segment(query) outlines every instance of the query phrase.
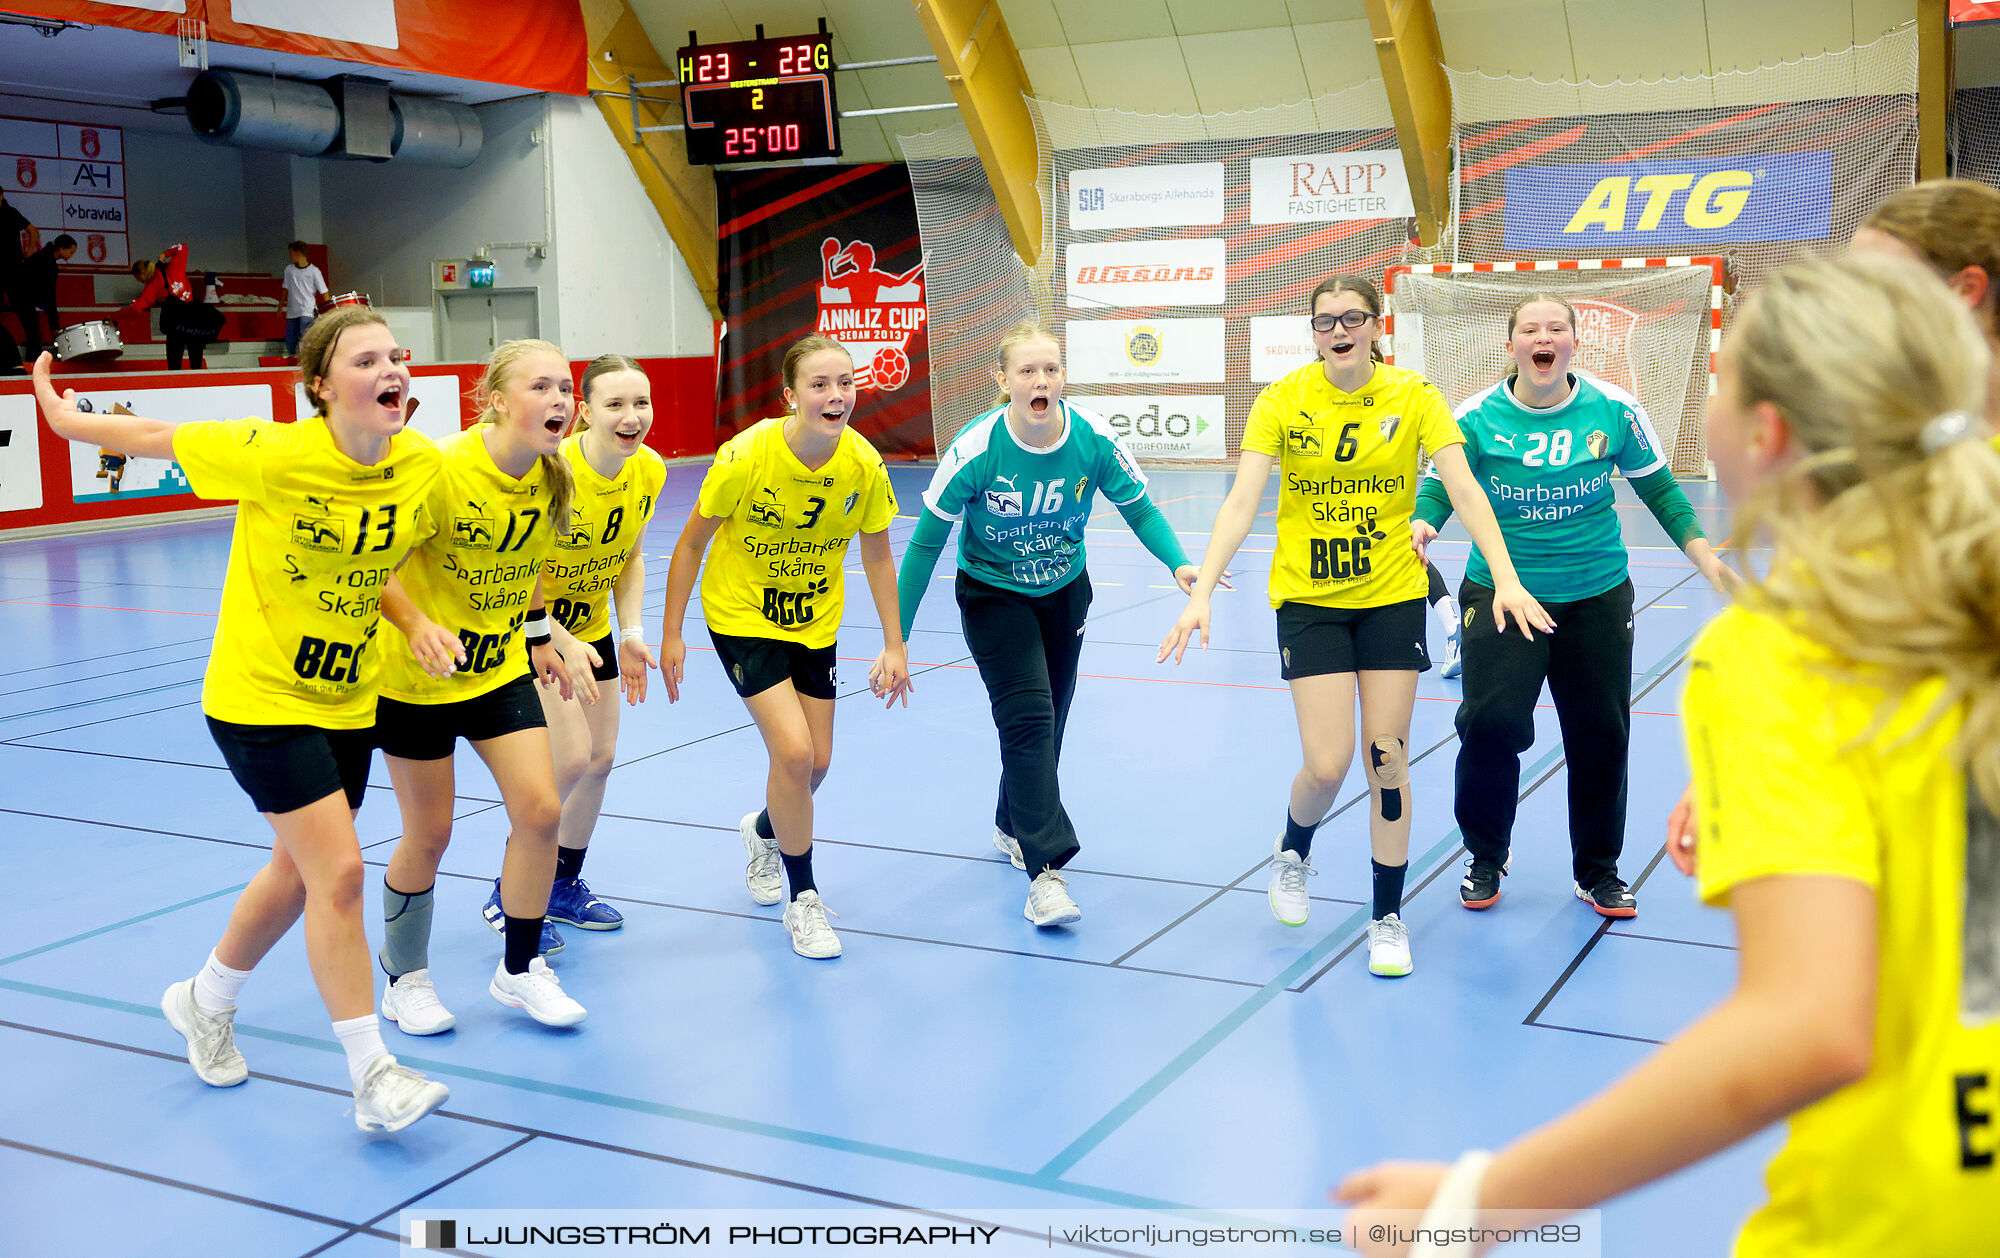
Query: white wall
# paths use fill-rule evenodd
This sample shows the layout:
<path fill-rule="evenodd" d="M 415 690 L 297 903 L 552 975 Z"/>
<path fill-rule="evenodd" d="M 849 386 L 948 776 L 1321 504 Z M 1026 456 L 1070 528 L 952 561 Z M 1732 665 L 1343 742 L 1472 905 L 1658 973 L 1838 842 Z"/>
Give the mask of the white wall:
<path fill-rule="evenodd" d="M 332 289 L 366 291 L 378 306 L 431 306 L 431 265 L 434 259 L 467 257 L 480 247 L 497 243 L 542 241 L 548 238 L 546 108 L 542 97 L 532 96 L 477 107 L 485 134 L 481 156 L 466 170 L 410 163 L 320 162 L 321 210 L 334 271 L 327 278 Z M 554 257 L 537 263 L 523 248 L 495 248 L 498 287 L 538 289 L 540 323 L 546 335 L 562 328 Z"/>
<path fill-rule="evenodd" d="M 150 257 L 177 240 L 188 243 L 190 266 L 202 270 L 265 270 L 284 265 L 282 255 L 274 264 L 265 259 L 252 259 L 246 250 L 244 150 L 208 144 L 189 132 L 183 135 L 161 134 L 128 129 L 124 134 L 130 246 L 134 258 Z"/>
<path fill-rule="evenodd" d="M 610 351 L 636 356 L 705 356 L 712 352 L 712 322 L 687 265 L 648 196 L 622 146 L 595 103 L 588 98 L 548 97 L 555 180 L 555 217 L 561 310 L 561 344 L 573 359 L 588 359 Z"/>

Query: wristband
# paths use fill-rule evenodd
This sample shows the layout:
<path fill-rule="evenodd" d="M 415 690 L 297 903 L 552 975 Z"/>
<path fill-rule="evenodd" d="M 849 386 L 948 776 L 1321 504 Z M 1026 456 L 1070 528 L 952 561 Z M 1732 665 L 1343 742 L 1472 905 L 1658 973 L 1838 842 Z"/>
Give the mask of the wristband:
<path fill-rule="evenodd" d="M 645 642 L 645 632 L 641 626 L 632 626 L 623 628 L 620 635 L 620 642 L 637 642 L 644 646 Z"/>
<path fill-rule="evenodd" d="M 552 634 L 546 608 L 529 611 L 524 618 L 523 627 L 525 641 L 531 647 L 551 642 Z"/>
<path fill-rule="evenodd" d="M 1430 1236 L 1455 1235 L 1451 1242 L 1441 1244 L 1427 1238 L 1412 1249 L 1413 1258 L 1469 1258 L 1476 1251 L 1468 1233 L 1477 1225 L 1479 1205 L 1484 1179 L 1494 1157 L 1489 1151 L 1474 1150 L 1465 1153 L 1452 1165 L 1428 1204 L 1419 1225 Z"/>

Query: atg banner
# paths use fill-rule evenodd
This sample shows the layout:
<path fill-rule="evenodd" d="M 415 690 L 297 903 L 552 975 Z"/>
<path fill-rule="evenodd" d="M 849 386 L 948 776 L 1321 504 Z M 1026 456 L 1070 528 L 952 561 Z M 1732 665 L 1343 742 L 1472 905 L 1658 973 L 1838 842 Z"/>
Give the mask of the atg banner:
<path fill-rule="evenodd" d="M 716 434 L 718 444 L 757 421 L 783 412 L 781 371 L 784 349 L 802 336 L 817 333 L 839 340 L 854 357 L 859 398 L 852 425 L 884 453 L 918 457 L 932 454 L 923 256 L 907 171 L 900 163 L 717 172 L 725 325 Z"/>
<path fill-rule="evenodd" d="M 1786 242 L 1824 240 L 1830 233 L 1833 159 L 1824 151 L 1696 160 L 1526 165 L 1505 170 L 1505 246 L 1517 250 L 1556 250 L 1576 254 L 1613 256 L 1648 255 L 1742 241 Z"/>

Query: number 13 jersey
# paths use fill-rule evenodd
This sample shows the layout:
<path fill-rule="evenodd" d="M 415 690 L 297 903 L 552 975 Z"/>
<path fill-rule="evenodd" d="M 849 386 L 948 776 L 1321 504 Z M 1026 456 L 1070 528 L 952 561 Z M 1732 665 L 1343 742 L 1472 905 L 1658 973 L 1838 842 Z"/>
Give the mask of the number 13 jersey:
<path fill-rule="evenodd" d="M 1437 388 L 1417 373 L 1378 362 L 1368 383 L 1351 395 L 1331 385 L 1317 360 L 1292 371 L 1266 387 L 1251 408 L 1241 448 L 1276 458 L 1280 477 L 1274 558 L 1267 588 L 1272 607 L 1291 601 L 1335 608 L 1377 607 L 1423 597 L 1428 587 L 1424 567 L 1411 549 L 1410 521 L 1415 502 L 1419 445 L 1432 454 L 1464 440 Z"/>
<path fill-rule="evenodd" d="M 785 417 L 764 420 L 724 444 L 704 480 L 697 505 L 702 516 L 723 520 L 708 555 L 701 586 L 704 619 L 711 632 L 728 636 L 788 639 L 814 649 L 834 644 L 844 604 L 843 560 L 856 532 L 883 532 L 896 516 L 896 500 L 881 456 L 851 427 L 844 430 L 832 459 L 816 470 L 806 468 L 784 440 Z"/>

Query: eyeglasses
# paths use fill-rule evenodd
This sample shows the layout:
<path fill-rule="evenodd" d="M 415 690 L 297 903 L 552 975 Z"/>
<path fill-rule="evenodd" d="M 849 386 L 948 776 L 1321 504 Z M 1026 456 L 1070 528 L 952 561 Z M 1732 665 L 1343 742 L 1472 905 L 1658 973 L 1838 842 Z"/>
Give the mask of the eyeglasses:
<path fill-rule="evenodd" d="M 1323 314 L 1311 316 L 1311 325 L 1314 331 L 1323 333 L 1333 331 L 1337 326 L 1352 330 L 1359 330 L 1374 314 L 1365 310 L 1351 310 L 1340 314 Z"/>

